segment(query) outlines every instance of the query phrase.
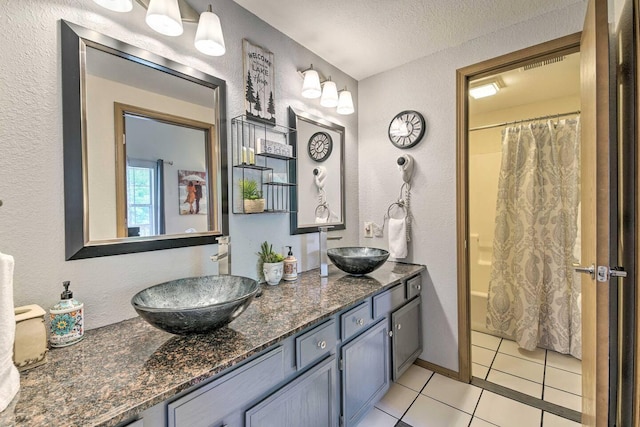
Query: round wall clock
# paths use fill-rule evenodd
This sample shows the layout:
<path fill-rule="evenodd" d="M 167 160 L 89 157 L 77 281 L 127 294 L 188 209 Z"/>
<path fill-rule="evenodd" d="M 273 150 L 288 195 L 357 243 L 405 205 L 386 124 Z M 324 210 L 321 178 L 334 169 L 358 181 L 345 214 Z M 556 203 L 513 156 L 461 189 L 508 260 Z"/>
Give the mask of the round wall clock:
<path fill-rule="evenodd" d="M 426 130 L 426 125 L 424 117 L 419 112 L 411 110 L 407 110 L 399 113 L 393 118 L 389 126 L 388 133 L 389 138 L 393 145 L 399 148 L 406 149 L 414 146 L 420 142 L 424 135 Z"/>
<path fill-rule="evenodd" d="M 318 162 L 322 162 L 328 158 L 332 152 L 333 144 L 331 136 L 325 132 L 315 132 L 310 138 L 308 142 L 308 151 L 309 155 L 314 161 Z"/>

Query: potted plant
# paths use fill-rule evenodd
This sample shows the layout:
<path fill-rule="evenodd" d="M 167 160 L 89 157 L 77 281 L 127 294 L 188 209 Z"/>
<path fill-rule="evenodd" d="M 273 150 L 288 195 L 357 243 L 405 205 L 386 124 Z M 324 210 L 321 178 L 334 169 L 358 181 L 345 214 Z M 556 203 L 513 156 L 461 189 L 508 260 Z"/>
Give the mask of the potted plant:
<path fill-rule="evenodd" d="M 243 209 L 244 213 L 258 213 L 264 211 L 265 201 L 259 188 L 256 180 L 252 179 L 245 179 L 239 181 L 243 203 Z"/>
<path fill-rule="evenodd" d="M 261 281 L 265 281 L 270 285 L 277 285 L 283 277 L 284 256 L 274 251 L 271 245 L 266 241 L 261 244 L 261 251 L 257 254 L 259 258 L 258 261 L 258 274 Z"/>

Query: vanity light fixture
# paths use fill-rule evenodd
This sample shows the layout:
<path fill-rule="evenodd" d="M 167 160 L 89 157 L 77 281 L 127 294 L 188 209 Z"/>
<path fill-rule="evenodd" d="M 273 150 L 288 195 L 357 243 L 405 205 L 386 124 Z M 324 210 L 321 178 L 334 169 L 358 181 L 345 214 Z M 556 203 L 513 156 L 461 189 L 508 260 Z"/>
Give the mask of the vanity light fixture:
<path fill-rule="evenodd" d="M 226 50 L 221 25 L 219 17 L 212 12 L 212 7 L 210 4 L 207 11 L 201 13 L 195 38 L 195 47 L 201 52 L 210 56 L 220 56 L 225 54 Z"/>
<path fill-rule="evenodd" d="M 346 86 L 345 89 L 341 90 L 339 94 L 339 99 L 337 107 L 337 113 L 343 115 L 348 115 L 354 113 L 354 107 L 351 92 L 346 89 Z"/>
<path fill-rule="evenodd" d="M 180 36 L 183 32 L 183 22 L 198 23 L 194 44 L 201 53 L 212 56 L 222 56 L 226 51 L 223 34 L 219 17 L 213 12 L 211 4 L 202 14 L 198 14 L 185 0 L 137 0 L 135 1 L 147 10 L 145 21 L 151 28 L 160 33 L 169 36 Z M 92 0 L 96 3 L 110 10 L 121 12 L 131 11 L 133 7 L 133 0 Z"/>
<path fill-rule="evenodd" d="M 497 80 L 491 81 L 482 83 L 469 88 L 469 95 L 475 99 L 479 99 L 497 94 L 503 86 L 502 82 Z"/>
<path fill-rule="evenodd" d="M 128 12 L 132 10 L 133 6 L 133 0 L 93 0 L 94 2 L 103 7 L 116 12 Z"/>
<path fill-rule="evenodd" d="M 338 93 L 336 83 L 331 80 L 330 76 L 326 81 L 322 83 L 322 93 L 320 101 L 320 104 L 325 107 L 332 108 L 338 106 Z"/>
<path fill-rule="evenodd" d="M 306 98 L 313 99 L 317 98 L 321 96 L 322 92 L 319 75 L 317 71 L 313 69 L 313 64 L 311 64 L 309 69 L 302 71 L 304 78 L 302 90 L 302 96 Z"/>
<path fill-rule="evenodd" d="M 160 33 L 169 36 L 180 36 L 183 32 L 182 20 L 178 4 L 178 0 L 150 0 L 149 3 L 146 16 L 146 22 L 151 28 Z"/>

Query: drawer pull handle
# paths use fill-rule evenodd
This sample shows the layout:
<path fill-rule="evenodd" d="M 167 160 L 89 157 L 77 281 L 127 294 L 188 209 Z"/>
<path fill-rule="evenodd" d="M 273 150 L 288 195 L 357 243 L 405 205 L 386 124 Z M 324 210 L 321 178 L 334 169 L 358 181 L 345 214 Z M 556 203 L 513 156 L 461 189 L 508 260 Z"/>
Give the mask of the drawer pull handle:
<path fill-rule="evenodd" d="M 417 283 L 416 288 L 418 291 L 421 290 L 421 286 L 422 285 L 418 284 Z"/>
<path fill-rule="evenodd" d="M 393 337 L 393 331 L 389 331 L 388 334 L 389 337 Z"/>
<path fill-rule="evenodd" d="M 318 342 L 317 347 L 321 349 L 325 349 L 326 347 L 326 341 L 324 340 Z"/>
<path fill-rule="evenodd" d="M 397 329 L 400 330 L 401 328 L 401 324 L 397 324 Z"/>
<path fill-rule="evenodd" d="M 358 324 L 356 325 L 363 326 L 364 324 L 364 319 L 362 318 L 358 319 L 357 319 L 356 323 Z"/>

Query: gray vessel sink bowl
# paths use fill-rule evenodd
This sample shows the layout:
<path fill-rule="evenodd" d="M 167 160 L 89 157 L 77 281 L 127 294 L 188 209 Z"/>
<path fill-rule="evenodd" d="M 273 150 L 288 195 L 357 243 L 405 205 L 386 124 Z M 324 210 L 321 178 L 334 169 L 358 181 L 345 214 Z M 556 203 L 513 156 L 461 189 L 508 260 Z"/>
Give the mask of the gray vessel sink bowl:
<path fill-rule="evenodd" d="M 327 255 L 337 268 L 349 274 L 356 276 L 361 276 L 372 272 L 384 264 L 389 256 L 389 252 L 383 249 L 364 247 L 344 247 L 340 248 L 332 248 L 327 250 Z"/>
<path fill-rule="evenodd" d="M 213 275 L 199 277 L 185 278 L 154 285 L 139 292 L 132 298 L 131 303 L 138 314 L 150 324 L 162 330 L 175 334 L 189 334 L 206 333 L 224 326 L 239 316 L 251 303 L 260 288 L 256 280 L 244 277 L 228 275 Z"/>

